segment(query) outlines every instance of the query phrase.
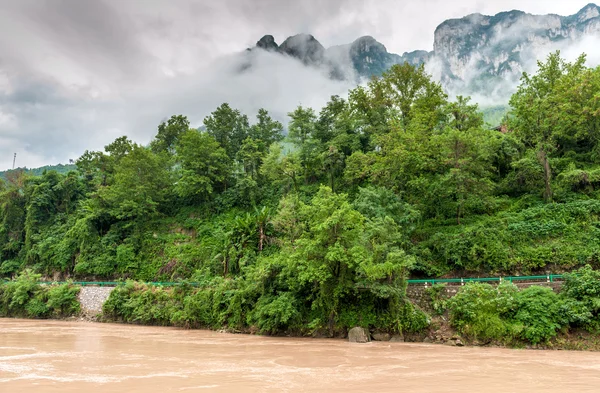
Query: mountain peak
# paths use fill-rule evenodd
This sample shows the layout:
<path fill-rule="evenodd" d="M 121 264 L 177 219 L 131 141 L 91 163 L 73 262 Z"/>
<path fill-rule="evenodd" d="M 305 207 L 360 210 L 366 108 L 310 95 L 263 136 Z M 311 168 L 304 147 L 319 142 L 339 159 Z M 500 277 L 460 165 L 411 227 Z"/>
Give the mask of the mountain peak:
<path fill-rule="evenodd" d="M 600 16 L 600 7 L 595 4 L 591 3 L 581 9 L 576 15 L 578 22 L 584 22 L 590 19 L 592 19 Z"/>
<path fill-rule="evenodd" d="M 265 35 L 256 43 L 256 47 L 269 51 L 275 51 L 279 48 L 273 36 L 271 35 Z"/>
<path fill-rule="evenodd" d="M 300 59 L 306 64 L 317 64 L 322 62 L 325 54 L 325 49 L 315 37 L 309 34 L 299 34 L 288 37 L 279 47 L 279 51 L 293 57 Z"/>
<path fill-rule="evenodd" d="M 386 47 L 371 36 L 363 36 L 355 40 L 351 45 L 351 51 L 358 53 L 387 53 Z"/>

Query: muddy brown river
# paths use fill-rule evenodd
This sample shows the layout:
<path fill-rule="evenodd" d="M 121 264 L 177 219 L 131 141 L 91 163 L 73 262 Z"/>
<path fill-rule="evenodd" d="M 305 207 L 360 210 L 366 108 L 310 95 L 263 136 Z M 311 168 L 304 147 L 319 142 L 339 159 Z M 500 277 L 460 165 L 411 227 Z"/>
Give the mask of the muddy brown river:
<path fill-rule="evenodd" d="M 489 348 L 461 348 L 431 344 L 387 343 L 351 344 L 341 340 L 282 338 L 226 334 L 208 331 L 79 322 L 43 321 L 0 319 L 0 393 L 33 392 L 37 393 L 58 392 L 305 392 L 600 392 L 600 354 L 589 352 L 516 350 Z"/>

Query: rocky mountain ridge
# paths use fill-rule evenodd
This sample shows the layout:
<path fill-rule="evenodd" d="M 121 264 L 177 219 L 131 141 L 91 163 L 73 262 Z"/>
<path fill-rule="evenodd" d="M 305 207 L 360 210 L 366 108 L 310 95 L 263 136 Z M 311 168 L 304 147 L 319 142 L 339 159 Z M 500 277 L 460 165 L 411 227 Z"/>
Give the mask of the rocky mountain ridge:
<path fill-rule="evenodd" d="M 446 87 L 471 93 L 486 89 L 502 90 L 506 82 L 514 84 L 523 72 L 535 68 L 536 61 L 543 58 L 552 51 L 579 44 L 585 37 L 600 44 L 600 7 L 590 3 L 576 14 L 570 16 L 548 15 L 534 15 L 515 10 L 489 16 L 476 13 L 457 19 L 446 20 L 437 27 L 434 33 L 433 51 L 418 50 L 400 55 L 388 52 L 384 45 L 371 36 L 363 36 L 349 44 L 326 48 L 311 34 L 300 34 L 289 37 L 279 46 L 272 35 L 263 36 L 250 51 L 263 50 L 279 53 L 300 60 L 303 64 L 324 69 L 335 79 L 358 79 L 379 75 L 393 65 L 407 62 L 415 65 L 424 63 L 430 73 Z"/>

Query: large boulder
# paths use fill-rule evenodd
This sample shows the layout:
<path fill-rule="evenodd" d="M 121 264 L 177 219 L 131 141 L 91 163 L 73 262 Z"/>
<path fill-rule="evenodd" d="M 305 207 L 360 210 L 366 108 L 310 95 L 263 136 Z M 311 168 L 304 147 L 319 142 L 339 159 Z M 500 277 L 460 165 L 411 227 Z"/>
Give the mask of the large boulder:
<path fill-rule="evenodd" d="M 393 335 L 390 340 L 390 342 L 403 342 L 405 341 L 403 336 L 396 334 L 398 335 Z"/>
<path fill-rule="evenodd" d="M 372 335 L 374 341 L 390 341 L 391 337 L 392 336 L 388 333 L 384 332 L 377 332 Z"/>
<path fill-rule="evenodd" d="M 355 327 L 351 329 L 350 329 L 348 333 L 348 338 L 349 342 L 356 343 L 365 343 L 370 342 L 370 337 L 369 332 L 365 329 L 361 327 Z"/>

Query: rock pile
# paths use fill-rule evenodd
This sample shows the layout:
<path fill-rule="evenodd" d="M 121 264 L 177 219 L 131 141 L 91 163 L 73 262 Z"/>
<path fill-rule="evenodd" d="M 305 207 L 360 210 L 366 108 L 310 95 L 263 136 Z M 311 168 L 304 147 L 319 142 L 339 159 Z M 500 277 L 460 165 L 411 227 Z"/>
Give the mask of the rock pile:
<path fill-rule="evenodd" d="M 114 287 L 99 287 L 85 286 L 87 287 L 82 287 L 79 293 L 79 299 L 81 307 L 82 314 L 89 317 L 94 317 L 102 312 L 102 306 L 109 296 Z"/>

